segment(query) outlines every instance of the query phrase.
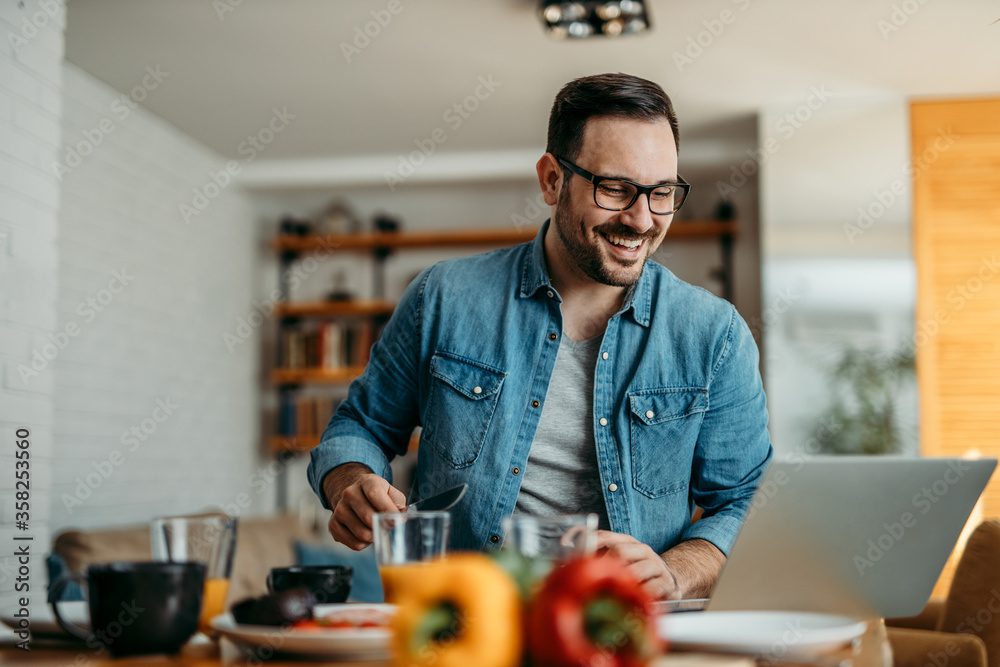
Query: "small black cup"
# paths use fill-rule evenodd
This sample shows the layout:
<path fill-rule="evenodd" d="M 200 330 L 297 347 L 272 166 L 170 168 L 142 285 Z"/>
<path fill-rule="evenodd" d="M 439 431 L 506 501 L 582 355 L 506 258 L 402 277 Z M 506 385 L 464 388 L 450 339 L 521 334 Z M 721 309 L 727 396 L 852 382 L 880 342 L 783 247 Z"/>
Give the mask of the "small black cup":
<path fill-rule="evenodd" d="M 202 603 L 205 578 L 205 564 L 190 562 L 121 562 L 88 566 L 86 576 L 92 633 L 62 619 L 59 613 L 58 602 L 52 602 L 53 611 L 60 626 L 69 633 L 94 645 L 106 647 L 114 657 L 153 654 L 176 654 L 197 630 Z M 82 575 L 72 573 L 61 576 L 52 586 L 50 600 L 56 600 L 70 580 L 85 580 Z"/>
<path fill-rule="evenodd" d="M 267 579 L 268 592 L 272 594 L 295 588 L 306 587 L 315 596 L 318 603 L 341 603 L 346 600 L 350 592 L 354 568 L 347 566 L 295 566 L 271 569 Z"/>

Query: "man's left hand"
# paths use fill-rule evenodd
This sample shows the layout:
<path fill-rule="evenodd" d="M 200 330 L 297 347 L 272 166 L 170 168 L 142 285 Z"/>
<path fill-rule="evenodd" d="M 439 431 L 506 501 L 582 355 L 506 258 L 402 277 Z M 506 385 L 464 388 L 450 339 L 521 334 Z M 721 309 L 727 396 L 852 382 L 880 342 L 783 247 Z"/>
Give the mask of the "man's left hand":
<path fill-rule="evenodd" d="M 597 533 L 597 550 L 599 554 L 611 554 L 625 562 L 629 570 L 642 584 L 649 594 L 658 600 L 672 600 L 681 599 L 682 594 L 676 578 L 661 556 L 650 547 L 629 535 L 599 529 Z"/>

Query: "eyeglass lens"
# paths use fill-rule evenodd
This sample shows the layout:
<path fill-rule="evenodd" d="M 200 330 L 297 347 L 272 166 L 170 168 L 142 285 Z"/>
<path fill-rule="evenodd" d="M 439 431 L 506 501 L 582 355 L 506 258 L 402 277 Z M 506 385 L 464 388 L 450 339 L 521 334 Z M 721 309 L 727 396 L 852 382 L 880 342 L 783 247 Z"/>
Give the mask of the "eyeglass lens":
<path fill-rule="evenodd" d="M 637 198 L 637 188 L 633 185 L 623 181 L 603 180 L 595 187 L 595 200 L 599 207 L 611 210 L 623 210 L 629 208 Z M 657 214 L 667 214 L 675 212 L 680 206 L 684 197 L 683 188 L 667 185 L 656 189 L 649 193 L 649 207 L 651 212 Z"/>

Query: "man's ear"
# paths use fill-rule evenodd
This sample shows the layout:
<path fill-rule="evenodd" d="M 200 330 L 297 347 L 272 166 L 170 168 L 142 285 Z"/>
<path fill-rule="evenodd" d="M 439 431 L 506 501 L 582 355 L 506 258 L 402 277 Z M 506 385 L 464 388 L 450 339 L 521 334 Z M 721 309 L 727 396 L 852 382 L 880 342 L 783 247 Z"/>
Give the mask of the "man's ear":
<path fill-rule="evenodd" d="M 557 201 L 563 177 L 563 171 L 561 166 L 555 157 L 550 153 L 545 153 L 536 164 L 536 169 L 542 194 L 546 203 L 551 206 L 555 205 Z"/>

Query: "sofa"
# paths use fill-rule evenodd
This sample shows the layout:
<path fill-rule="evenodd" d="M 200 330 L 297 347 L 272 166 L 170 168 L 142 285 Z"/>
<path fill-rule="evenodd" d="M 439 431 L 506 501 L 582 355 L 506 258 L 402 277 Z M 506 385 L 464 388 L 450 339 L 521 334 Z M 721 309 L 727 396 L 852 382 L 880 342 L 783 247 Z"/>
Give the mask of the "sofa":
<path fill-rule="evenodd" d="M 913 617 L 886 620 L 888 638 L 894 655 L 893 667 L 1000 667 L 1000 521 L 988 520 L 980 524 L 970 537 L 960 559 L 946 599 L 932 599 L 922 613 Z"/>

